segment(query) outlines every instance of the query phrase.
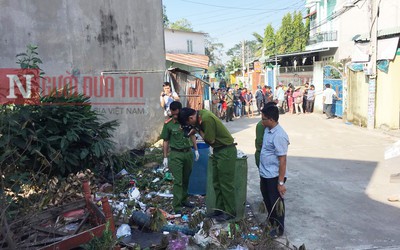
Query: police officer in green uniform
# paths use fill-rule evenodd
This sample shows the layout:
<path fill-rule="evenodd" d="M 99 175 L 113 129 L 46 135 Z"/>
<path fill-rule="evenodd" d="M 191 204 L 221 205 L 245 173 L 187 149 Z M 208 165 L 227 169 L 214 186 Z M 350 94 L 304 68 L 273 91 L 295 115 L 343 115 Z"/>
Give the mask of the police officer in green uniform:
<path fill-rule="evenodd" d="M 182 206 L 188 207 L 192 207 L 194 206 L 187 201 L 188 193 L 189 178 L 191 173 L 193 162 L 193 154 L 191 149 L 192 143 L 195 150 L 195 160 L 197 161 L 199 157 L 199 153 L 197 147 L 195 135 L 190 135 L 190 139 L 184 136 L 183 130 L 178 122 L 178 117 L 179 113 L 182 108 L 182 103 L 175 101 L 170 104 L 171 118 L 165 121 L 160 138 L 163 139 L 163 150 L 164 158 L 163 163 L 165 167 L 169 167 L 174 177 L 173 194 L 173 205 L 175 214 L 181 213 Z"/>
<path fill-rule="evenodd" d="M 233 138 L 228 130 L 216 116 L 209 111 L 205 110 L 201 110 L 197 111 L 189 108 L 183 108 L 180 113 L 179 120 L 180 124 L 189 124 L 195 127 L 190 134 L 194 134 L 197 130 L 207 144 L 208 143 L 213 149 L 213 185 L 216 197 L 216 208 L 213 215 L 216 217 L 216 220 L 221 221 L 233 219 L 236 215 L 235 196 L 235 188 L 234 184 L 236 167 L 235 166 L 237 155 L 237 150 Z"/>
<path fill-rule="evenodd" d="M 261 119 L 261 121 L 258 122 L 256 126 L 256 131 L 255 148 L 256 148 L 255 155 L 255 159 L 256 165 L 259 169 L 260 157 L 260 155 L 262 146 L 265 128 Z M 264 105 L 266 107 L 267 107 L 271 105 L 276 106 L 276 103 L 274 102 L 269 102 Z"/>
<path fill-rule="evenodd" d="M 263 139 L 265 127 L 263 126 L 262 121 L 259 121 L 256 126 L 256 131 L 255 148 L 256 148 L 255 155 L 255 160 L 257 168 L 259 168 L 260 159 L 260 155 L 262 146 Z"/>

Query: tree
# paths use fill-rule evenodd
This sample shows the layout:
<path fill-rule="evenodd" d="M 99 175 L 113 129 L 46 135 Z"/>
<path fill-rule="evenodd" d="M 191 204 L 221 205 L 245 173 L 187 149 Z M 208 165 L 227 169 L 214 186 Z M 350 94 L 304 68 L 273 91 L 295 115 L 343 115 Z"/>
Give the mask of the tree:
<path fill-rule="evenodd" d="M 207 33 L 205 36 L 205 53 L 209 58 L 209 65 L 214 65 L 219 64 L 221 63 L 222 51 L 223 47 L 224 47 L 222 43 L 217 43 L 216 44 L 215 39 L 211 38 Z"/>
<path fill-rule="evenodd" d="M 278 30 L 276 35 L 276 39 L 277 53 L 281 54 L 284 53 L 290 52 L 292 51 L 291 47 L 292 48 L 294 33 L 292 22 L 292 17 L 291 13 L 287 13 L 282 19 L 282 23 L 281 26 Z"/>
<path fill-rule="evenodd" d="M 276 54 L 275 41 L 275 33 L 274 29 L 271 24 L 268 24 L 264 31 L 264 37 L 263 44 L 265 49 L 264 54 L 265 55 L 272 55 Z"/>
<path fill-rule="evenodd" d="M 192 24 L 187 19 L 183 18 L 181 19 L 176 21 L 170 24 L 170 28 L 173 29 L 178 30 L 189 31 L 193 31 Z"/>
<path fill-rule="evenodd" d="M 163 5 L 163 22 L 164 28 L 168 28 L 169 24 L 169 20 L 166 14 L 166 7 L 167 6 Z"/>
<path fill-rule="evenodd" d="M 255 38 L 255 48 L 256 50 L 254 51 L 254 55 L 259 57 L 260 55 L 261 57 L 264 46 L 263 41 L 264 43 L 264 37 L 256 32 L 252 32 L 254 33 L 252 34 Z"/>
<path fill-rule="evenodd" d="M 292 45 L 290 49 L 291 52 L 296 51 L 302 51 L 305 47 L 307 41 L 306 32 L 305 26 L 302 20 L 303 18 L 301 12 L 294 12 L 293 15 L 293 24 L 292 22 L 293 28 L 293 41 Z"/>

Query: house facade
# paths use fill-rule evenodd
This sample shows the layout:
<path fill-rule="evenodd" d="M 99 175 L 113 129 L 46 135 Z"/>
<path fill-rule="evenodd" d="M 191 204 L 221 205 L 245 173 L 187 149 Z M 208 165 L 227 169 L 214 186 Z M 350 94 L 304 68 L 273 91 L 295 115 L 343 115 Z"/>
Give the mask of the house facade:
<path fill-rule="evenodd" d="M 343 120 L 362 126 L 367 126 L 368 121 L 373 120 L 373 128 L 400 129 L 400 84 L 399 62 L 400 10 L 400 1 L 358 0 L 308 0 L 306 5 L 309 9 L 310 27 L 310 38 L 306 50 L 328 49 L 319 53 L 319 61 L 314 62 L 312 81 L 317 89 L 323 90 L 321 83 L 327 82 L 326 70 L 329 65 L 337 69 L 339 73 L 338 81 L 342 81 L 336 91 L 342 98 Z M 377 69 L 372 68 L 371 57 L 375 51 L 377 56 Z M 322 110 L 322 97 L 316 97 L 316 110 Z M 371 32 L 378 33 L 375 47 L 374 37 Z M 375 21 L 377 26 L 375 32 L 372 28 Z M 376 77 L 369 77 L 376 71 Z"/>
<path fill-rule="evenodd" d="M 197 77 L 202 78 L 205 72 L 208 68 L 209 58 L 205 54 L 205 33 L 170 29 L 164 29 L 164 33 L 166 56 L 166 68 L 178 68 L 185 71 L 189 72 Z"/>

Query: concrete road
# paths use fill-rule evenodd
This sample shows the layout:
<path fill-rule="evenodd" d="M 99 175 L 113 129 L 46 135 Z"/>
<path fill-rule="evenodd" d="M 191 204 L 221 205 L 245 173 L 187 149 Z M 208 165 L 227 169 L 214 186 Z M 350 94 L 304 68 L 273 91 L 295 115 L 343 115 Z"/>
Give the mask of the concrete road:
<path fill-rule="evenodd" d="M 292 245 L 299 246 L 304 243 L 307 249 L 400 249 L 400 202 L 388 202 L 387 198 L 395 194 L 400 194 L 400 183 L 390 183 L 390 174 L 400 173 L 400 156 L 385 160 L 384 153 L 400 138 L 377 131 L 371 131 L 351 125 L 347 125 L 340 119 L 328 120 L 321 114 L 294 115 L 286 114 L 280 117 L 280 123 L 287 132 L 291 142 L 288 155 L 288 168 L 287 193 L 285 198 L 286 206 L 286 236 Z M 253 118 L 241 118 L 225 124 L 232 133 L 238 143 L 238 148 L 249 155 L 248 164 L 248 202 L 252 207 L 254 211 L 258 211 L 259 203 L 262 199 L 259 189 L 259 174 L 254 162 L 254 153 L 255 125 L 260 119 L 260 115 Z M 258 214 L 256 218 L 264 219 L 266 215 Z"/>

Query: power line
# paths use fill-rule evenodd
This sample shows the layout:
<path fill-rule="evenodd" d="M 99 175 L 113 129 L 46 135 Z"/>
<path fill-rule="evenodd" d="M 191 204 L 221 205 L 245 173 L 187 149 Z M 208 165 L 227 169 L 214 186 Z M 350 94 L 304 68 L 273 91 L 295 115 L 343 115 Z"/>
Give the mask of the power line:
<path fill-rule="evenodd" d="M 250 25 L 257 23 L 265 22 L 265 20 L 261 20 L 255 21 L 251 23 L 243 25 L 239 27 L 236 27 L 234 31 L 229 31 L 221 34 L 219 37 L 223 37 L 225 38 L 230 36 L 233 35 L 237 34 L 237 31 L 242 30 Z M 296 11 L 303 7 L 303 1 L 300 1 L 288 7 L 288 8 L 292 7 L 296 8 L 293 10 Z M 277 18 L 272 21 L 268 22 L 270 23 L 274 22 L 282 18 Z M 297 4 L 301 3 L 301 6 L 296 6 L 294 5 L 299 5 Z M 271 16 L 278 14 L 280 13 L 276 13 L 272 15 Z"/>
<path fill-rule="evenodd" d="M 217 5 L 209 4 L 198 2 L 187 0 L 180 0 L 183 2 L 191 3 L 195 4 L 208 6 L 220 8 L 229 9 L 247 10 L 259 11 L 261 9 L 259 8 L 255 9 L 251 8 L 238 7 L 226 6 Z M 274 11 L 278 11 L 283 9 L 267 9 L 265 10 Z"/>

